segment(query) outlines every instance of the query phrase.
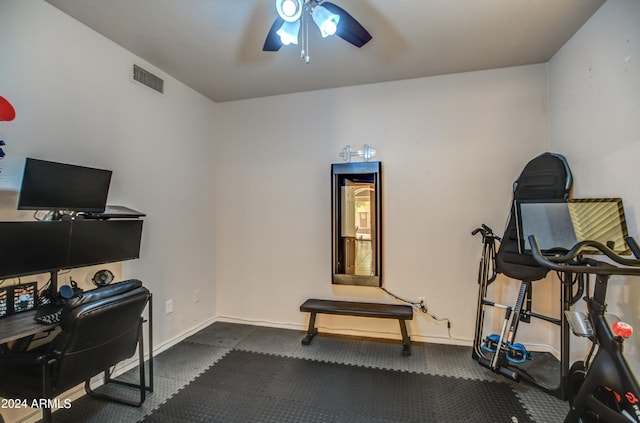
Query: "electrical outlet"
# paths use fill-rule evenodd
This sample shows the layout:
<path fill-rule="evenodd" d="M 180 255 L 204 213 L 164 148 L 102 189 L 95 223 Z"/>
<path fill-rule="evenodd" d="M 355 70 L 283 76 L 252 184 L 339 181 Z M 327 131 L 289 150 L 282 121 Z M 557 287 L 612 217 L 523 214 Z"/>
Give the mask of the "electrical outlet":
<path fill-rule="evenodd" d="M 173 311 L 173 302 L 170 298 L 170 300 L 167 300 L 165 304 L 165 313 L 168 314 L 172 313 Z"/>
<path fill-rule="evenodd" d="M 200 300 L 200 290 L 196 289 L 193 293 L 193 301 L 194 303 L 198 303 Z"/>

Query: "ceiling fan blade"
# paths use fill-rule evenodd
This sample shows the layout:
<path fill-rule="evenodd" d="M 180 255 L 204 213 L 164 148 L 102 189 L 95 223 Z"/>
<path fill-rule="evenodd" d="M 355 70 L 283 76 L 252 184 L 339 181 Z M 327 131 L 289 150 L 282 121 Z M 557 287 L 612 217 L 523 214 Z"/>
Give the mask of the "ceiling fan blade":
<path fill-rule="evenodd" d="M 282 47 L 282 43 L 280 37 L 276 32 L 280 29 L 284 22 L 283 18 L 277 17 L 270 29 L 268 33 L 263 47 L 263 51 L 278 51 Z"/>
<path fill-rule="evenodd" d="M 340 7 L 330 2 L 322 2 L 321 5 L 332 13 L 340 16 L 340 20 L 337 27 L 336 35 L 359 48 L 372 39 L 372 37 L 366 29 L 354 18 L 350 14 Z"/>

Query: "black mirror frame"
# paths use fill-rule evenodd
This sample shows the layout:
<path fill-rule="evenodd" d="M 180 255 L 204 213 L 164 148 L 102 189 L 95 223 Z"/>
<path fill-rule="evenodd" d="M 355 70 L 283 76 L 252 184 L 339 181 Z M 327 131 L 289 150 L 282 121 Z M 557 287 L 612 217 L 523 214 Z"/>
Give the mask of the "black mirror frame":
<path fill-rule="evenodd" d="M 382 283 L 382 168 L 381 162 L 356 162 L 352 163 L 346 163 L 332 164 L 332 284 L 381 287 Z M 340 248 L 339 249 L 341 220 L 340 178 L 345 175 L 364 175 L 372 174 L 373 178 L 375 191 L 374 195 L 375 199 L 374 211 L 375 215 L 372 225 L 375 238 L 372 243 L 372 251 L 375 256 L 373 263 L 375 270 L 374 275 L 368 276 L 338 273 Z"/>

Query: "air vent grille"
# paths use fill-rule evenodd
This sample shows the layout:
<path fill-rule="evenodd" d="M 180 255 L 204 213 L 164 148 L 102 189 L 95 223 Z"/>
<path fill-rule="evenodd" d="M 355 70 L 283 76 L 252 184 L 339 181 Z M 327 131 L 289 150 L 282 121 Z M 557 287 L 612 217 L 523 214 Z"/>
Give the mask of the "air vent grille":
<path fill-rule="evenodd" d="M 164 81 L 160 78 L 144 69 L 134 64 L 133 67 L 133 79 L 159 92 L 159 93 L 163 93 L 163 89 Z"/>

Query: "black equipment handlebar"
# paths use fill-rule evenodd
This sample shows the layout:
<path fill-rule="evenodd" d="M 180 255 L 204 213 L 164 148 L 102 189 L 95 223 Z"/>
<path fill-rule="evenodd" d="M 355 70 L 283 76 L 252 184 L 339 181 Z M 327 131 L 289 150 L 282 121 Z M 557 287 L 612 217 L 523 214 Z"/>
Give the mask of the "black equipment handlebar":
<path fill-rule="evenodd" d="M 471 233 L 471 235 L 476 235 L 479 231 L 483 237 L 488 236 L 493 236 L 493 233 L 491 229 L 487 225 L 483 224 L 482 224 L 480 228 L 478 228 L 474 229 Z"/>
<path fill-rule="evenodd" d="M 633 237 L 626 237 L 625 240 L 630 248 L 632 252 L 637 259 L 640 259 L 640 247 L 637 243 Z"/>
<path fill-rule="evenodd" d="M 535 260 L 540 264 L 553 270 L 564 272 L 597 274 L 608 275 L 635 275 L 640 276 L 640 248 L 632 236 L 625 239 L 631 250 L 637 258 L 633 259 L 625 258 L 617 254 L 611 249 L 603 244 L 595 241 L 582 241 L 577 243 L 566 253 L 562 255 L 545 256 L 541 251 L 535 235 L 530 235 L 528 239 L 532 249 L 532 254 Z M 621 266 L 589 258 L 582 257 L 582 252 L 589 247 L 594 248 Z M 577 256 L 579 260 L 575 260 Z"/>
<path fill-rule="evenodd" d="M 500 241 L 501 239 L 500 237 L 496 236 L 493 232 L 491 228 L 484 224 L 482 224 L 481 227 L 474 229 L 471 233 L 474 237 L 477 233 L 481 234 L 483 238 L 483 242 L 486 240 L 496 240 Z"/>

